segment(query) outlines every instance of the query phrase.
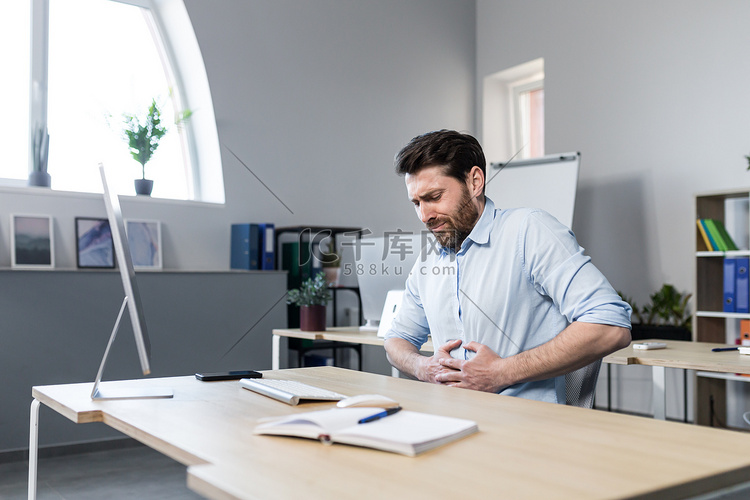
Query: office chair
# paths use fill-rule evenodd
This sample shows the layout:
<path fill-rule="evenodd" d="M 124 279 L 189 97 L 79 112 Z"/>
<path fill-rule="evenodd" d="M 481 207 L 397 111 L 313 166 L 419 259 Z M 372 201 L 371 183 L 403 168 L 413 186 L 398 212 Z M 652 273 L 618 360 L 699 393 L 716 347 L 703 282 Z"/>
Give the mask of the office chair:
<path fill-rule="evenodd" d="M 597 361 L 565 375 L 566 393 L 566 404 L 586 408 L 592 408 L 594 400 L 595 392 L 598 376 L 602 361 L 599 359 Z"/>

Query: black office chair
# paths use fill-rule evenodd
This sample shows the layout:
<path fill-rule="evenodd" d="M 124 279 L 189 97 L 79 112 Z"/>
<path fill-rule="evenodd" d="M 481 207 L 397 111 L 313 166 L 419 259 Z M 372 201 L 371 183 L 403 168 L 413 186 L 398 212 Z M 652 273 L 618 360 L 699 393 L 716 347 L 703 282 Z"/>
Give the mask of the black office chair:
<path fill-rule="evenodd" d="M 566 393 L 566 404 L 586 408 L 593 408 L 595 392 L 598 376 L 602 361 L 599 359 L 597 361 L 565 375 Z"/>

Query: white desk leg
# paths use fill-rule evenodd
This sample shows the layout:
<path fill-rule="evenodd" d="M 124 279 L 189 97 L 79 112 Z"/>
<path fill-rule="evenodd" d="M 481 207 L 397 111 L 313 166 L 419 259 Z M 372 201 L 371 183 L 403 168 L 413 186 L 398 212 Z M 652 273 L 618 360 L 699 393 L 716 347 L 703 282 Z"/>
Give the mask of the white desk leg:
<path fill-rule="evenodd" d="M 666 367 L 652 366 L 653 393 L 652 395 L 654 411 L 654 418 L 664 420 L 666 419 L 666 407 L 665 374 Z"/>
<path fill-rule="evenodd" d="M 38 455 L 38 426 L 40 401 L 33 399 L 30 410 L 30 430 L 29 453 L 29 465 L 28 488 L 28 500 L 36 500 L 37 475 Z"/>
<path fill-rule="evenodd" d="M 280 335 L 272 335 L 272 370 L 280 370 Z"/>

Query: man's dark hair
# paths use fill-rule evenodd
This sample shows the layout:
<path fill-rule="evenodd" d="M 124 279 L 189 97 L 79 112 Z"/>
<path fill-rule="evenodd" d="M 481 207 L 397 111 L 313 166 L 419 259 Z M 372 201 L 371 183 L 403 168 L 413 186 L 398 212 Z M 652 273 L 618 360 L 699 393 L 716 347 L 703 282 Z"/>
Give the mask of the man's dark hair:
<path fill-rule="evenodd" d="M 445 174 L 464 182 L 473 167 L 478 165 L 486 177 L 486 160 L 480 144 L 473 136 L 450 130 L 440 130 L 421 135 L 414 138 L 396 155 L 395 168 L 398 175 L 414 174 L 423 168 L 434 166 L 444 166 Z"/>

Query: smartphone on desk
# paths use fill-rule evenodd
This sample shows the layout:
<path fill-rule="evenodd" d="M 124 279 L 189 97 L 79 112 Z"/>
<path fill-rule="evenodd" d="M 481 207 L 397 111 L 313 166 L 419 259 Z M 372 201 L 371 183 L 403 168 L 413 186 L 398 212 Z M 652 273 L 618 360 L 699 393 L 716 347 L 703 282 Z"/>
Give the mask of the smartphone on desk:
<path fill-rule="evenodd" d="M 262 378 L 262 374 L 260 372 L 249 370 L 240 370 L 236 371 L 232 371 L 211 373 L 196 373 L 195 375 L 196 379 L 203 381 L 216 381 L 237 380 L 245 378 Z"/>
<path fill-rule="evenodd" d="M 658 342 L 645 342 L 641 343 L 637 343 L 633 344 L 633 349 L 642 350 L 646 350 L 663 349 L 667 347 L 666 343 Z"/>

